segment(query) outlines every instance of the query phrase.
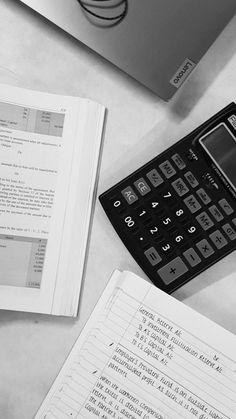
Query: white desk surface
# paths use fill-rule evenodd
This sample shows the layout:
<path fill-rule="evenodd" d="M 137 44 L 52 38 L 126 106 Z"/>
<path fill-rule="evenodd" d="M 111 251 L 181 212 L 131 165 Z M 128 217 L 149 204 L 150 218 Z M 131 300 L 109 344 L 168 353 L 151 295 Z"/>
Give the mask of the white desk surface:
<path fill-rule="evenodd" d="M 182 137 L 230 102 L 236 100 L 236 18 L 233 19 L 210 49 L 186 83 L 182 87 L 171 102 L 166 103 L 121 72 L 113 67 L 68 36 L 29 11 L 15 0 L 0 0 L 0 82 L 22 87 L 62 94 L 89 97 L 107 106 L 108 113 L 98 191 L 99 194 Z M 147 279 L 118 238 L 108 221 L 99 203 L 97 202 L 93 223 L 86 273 L 81 296 L 79 315 L 77 319 L 60 318 L 42 315 L 4 311 L 0 312 L 0 419 L 32 419 L 92 310 L 114 268 L 128 269 Z M 234 252 L 177 291 L 175 297 L 217 322 L 236 334 L 236 256 Z M 226 275 L 235 274 L 231 280 L 225 279 Z"/>

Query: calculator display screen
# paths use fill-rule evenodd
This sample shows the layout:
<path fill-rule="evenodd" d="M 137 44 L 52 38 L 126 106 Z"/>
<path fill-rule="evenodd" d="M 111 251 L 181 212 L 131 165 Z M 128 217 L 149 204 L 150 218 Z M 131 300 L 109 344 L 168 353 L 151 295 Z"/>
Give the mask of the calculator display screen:
<path fill-rule="evenodd" d="M 236 190 L 236 140 L 231 133 L 223 123 L 209 133 L 203 137 L 199 141 L 200 143 L 217 166 L 225 176 L 235 190 Z"/>

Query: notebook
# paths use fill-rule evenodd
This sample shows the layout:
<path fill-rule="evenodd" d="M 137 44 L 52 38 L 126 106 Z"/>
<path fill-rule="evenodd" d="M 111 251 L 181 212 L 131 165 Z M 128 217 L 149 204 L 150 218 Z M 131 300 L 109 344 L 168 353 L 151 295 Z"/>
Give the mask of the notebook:
<path fill-rule="evenodd" d="M 129 271 L 122 272 L 115 270 L 93 312 L 35 417 L 35 419 L 102 418 L 129 419 L 179 419 L 183 418 L 214 419 L 236 419 L 236 337 L 216 324 Z"/>

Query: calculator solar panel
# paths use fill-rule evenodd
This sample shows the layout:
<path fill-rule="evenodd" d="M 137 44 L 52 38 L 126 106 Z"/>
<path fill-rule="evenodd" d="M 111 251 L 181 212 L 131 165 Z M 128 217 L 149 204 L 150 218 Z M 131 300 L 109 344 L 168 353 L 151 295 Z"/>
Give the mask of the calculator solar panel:
<path fill-rule="evenodd" d="M 166 292 L 171 293 L 232 251 L 236 248 L 236 172 L 235 168 L 236 156 L 236 105 L 232 103 L 226 107 L 191 133 L 101 195 L 99 199 L 107 215 L 118 234 L 129 251 L 146 274 L 155 285 Z"/>

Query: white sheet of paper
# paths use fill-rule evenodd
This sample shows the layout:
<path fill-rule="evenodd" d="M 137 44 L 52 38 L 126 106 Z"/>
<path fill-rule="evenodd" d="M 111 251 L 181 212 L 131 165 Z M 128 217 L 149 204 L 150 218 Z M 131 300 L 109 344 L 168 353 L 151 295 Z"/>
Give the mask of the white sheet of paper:
<path fill-rule="evenodd" d="M 236 419 L 236 337 L 219 326 L 130 272 L 115 271 L 87 324 L 82 332 L 35 418 L 40 419 L 94 418 L 167 419 L 193 418 L 202 419 Z"/>

